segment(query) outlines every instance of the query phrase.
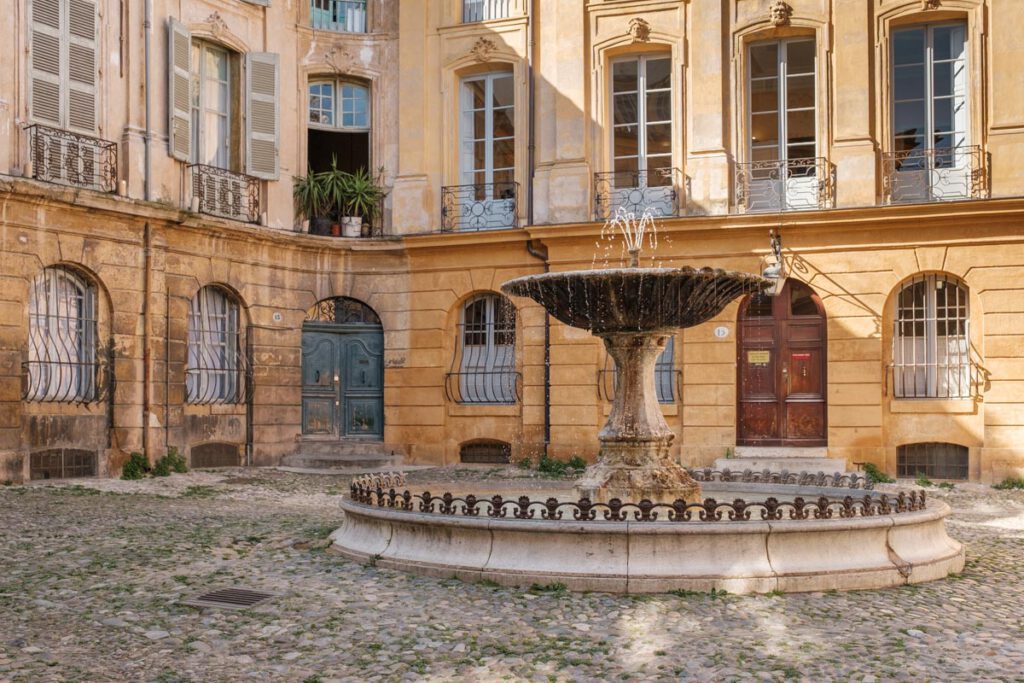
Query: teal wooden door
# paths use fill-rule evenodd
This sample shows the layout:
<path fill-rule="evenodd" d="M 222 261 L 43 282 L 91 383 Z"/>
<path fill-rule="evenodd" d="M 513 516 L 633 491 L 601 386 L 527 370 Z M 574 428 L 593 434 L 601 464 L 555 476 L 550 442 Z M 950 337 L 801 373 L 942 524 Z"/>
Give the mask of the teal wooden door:
<path fill-rule="evenodd" d="M 303 391 L 302 395 L 303 433 L 309 435 L 333 436 L 343 438 L 379 439 L 383 437 L 383 333 L 379 327 L 307 324 L 303 330 L 302 357 Z"/>

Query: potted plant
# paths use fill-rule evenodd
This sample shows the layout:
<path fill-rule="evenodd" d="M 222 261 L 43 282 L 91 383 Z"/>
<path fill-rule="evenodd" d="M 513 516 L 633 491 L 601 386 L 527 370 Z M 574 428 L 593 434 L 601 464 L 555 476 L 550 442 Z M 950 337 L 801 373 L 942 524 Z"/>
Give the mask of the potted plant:
<path fill-rule="evenodd" d="M 310 234 L 318 234 L 325 235 L 330 233 L 331 218 L 329 216 L 329 202 L 321 174 L 316 173 L 310 168 L 306 176 L 295 177 L 293 183 L 293 196 L 297 211 L 301 216 L 305 216 L 310 222 L 309 230 Z"/>
<path fill-rule="evenodd" d="M 331 229 L 331 235 L 338 236 L 342 234 L 345 220 L 342 214 L 347 202 L 348 173 L 338 168 L 336 157 L 332 157 L 331 165 L 329 169 L 318 174 L 323 187 L 326 201 L 332 218 Z"/>
<path fill-rule="evenodd" d="M 365 168 L 361 168 L 355 173 L 346 175 L 344 197 L 345 196 L 343 229 L 345 237 L 360 237 L 362 233 L 363 218 L 375 219 L 378 213 L 380 200 L 383 196 L 383 192 L 376 181 Z"/>

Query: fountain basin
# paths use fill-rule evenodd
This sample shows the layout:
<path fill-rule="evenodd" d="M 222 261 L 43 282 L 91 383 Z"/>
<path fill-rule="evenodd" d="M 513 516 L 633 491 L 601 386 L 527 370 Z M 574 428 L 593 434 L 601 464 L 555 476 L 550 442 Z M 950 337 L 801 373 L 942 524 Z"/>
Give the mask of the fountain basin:
<path fill-rule="evenodd" d="M 562 519 L 518 519 L 435 511 L 403 510 L 344 499 L 345 524 L 332 535 L 332 550 L 350 559 L 429 576 L 475 581 L 488 580 L 510 586 L 561 583 L 571 590 L 623 593 L 651 593 L 677 590 L 749 593 L 871 589 L 931 581 L 963 569 L 964 547 L 947 535 L 944 521 L 951 509 L 940 501 L 930 500 L 917 509 L 822 519 L 757 519 L 757 512 L 747 521 L 698 521 L 669 521 L 663 506 L 658 521 L 639 521 L 630 510 L 627 521 L 575 521 L 569 513 Z M 704 482 L 704 494 L 724 500 L 756 490 L 760 500 L 777 496 L 784 507 L 798 495 L 812 501 L 822 495 L 839 501 L 853 493 L 844 488 L 767 485 L 729 487 L 717 482 Z"/>

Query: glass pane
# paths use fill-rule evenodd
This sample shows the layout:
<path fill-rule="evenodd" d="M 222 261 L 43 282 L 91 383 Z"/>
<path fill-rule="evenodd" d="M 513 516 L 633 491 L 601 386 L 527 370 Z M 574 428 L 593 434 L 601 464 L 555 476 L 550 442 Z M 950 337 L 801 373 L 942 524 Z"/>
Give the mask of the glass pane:
<path fill-rule="evenodd" d="M 745 317 L 772 317 L 772 298 L 764 294 L 752 294 L 745 312 Z"/>
<path fill-rule="evenodd" d="M 895 67 L 893 91 L 896 100 L 917 99 L 923 98 L 925 93 L 924 82 L 924 65 Z"/>
<path fill-rule="evenodd" d="M 752 156 L 752 161 L 759 162 L 774 161 L 778 159 L 778 148 L 775 146 L 758 146 L 752 148 L 751 152 Z"/>
<path fill-rule="evenodd" d="M 893 61 L 895 65 L 923 63 L 925 58 L 925 36 L 924 29 L 912 29 L 894 32 L 893 37 Z"/>
<path fill-rule="evenodd" d="M 934 132 L 938 133 L 951 131 L 953 126 L 953 100 L 946 98 L 944 99 L 937 99 L 933 101 L 934 123 Z"/>
<path fill-rule="evenodd" d="M 752 81 L 750 85 L 751 93 L 751 111 L 755 113 L 760 112 L 770 112 L 778 110 L 778 98 L 777 79 L 765 79 L 767 80 Z"/>
<path fill-rule="evenodd" d="M 814 302 L 812 292 L 807 288 L 802 286 L 792 285 L 791 290 L 791 315 L 818 315 L 819 313 L 816 303 Z"/>
<path fill-rule="evenodd" d="M 771 76 L 776 76 L 778 72 L 778 45 L 774 42 L 769 44 L 757 45 L 750 47 L 750 77 L 755 78 Z"/>
<path fill-rule="evenodd" d="M 814 145 L 796 144 L 798 145 L 787 145 L 788 153 L 787 157 L 789 160 L 808 159 L 815 157 L 816 150 Z M 812 175 L 814 170 L 812 166 L 809 171 Z"/>
<path fill-rule="evenodd" d="M 777 143 L 779 127 L 778 115 L 774 113 L 766 114 L 754 114 L 751 118 L 751 141 L 758 144 L 772 144 Z"/>
<path fill-rule="evenodd" d="M 789 75 L 800 74 L 813 74 L 815 62 L 815 45 L 814 41 L 789 42 L 786 47 L 786 58 L 787 72 Z"/>
<path fill-rule="evenodd" d="M 470 107 L 474 109 L 480 109 L 484 107 L 486 99 L 485 92 L 485 82 L 482 80 L 473 80 L 463 82 L 468 95 L 467 100 Z"/>
<path fill-rule="evenodd" d="M 671 124 L 667 124 L 647 125 L 647 154 L 652 155 L 671 152 Z"/>
<path fill-rule="evenodd" d="M 486 154 L 487 144 L 483 141 L 474 143 L 474 148 L 473 169 L 481 169 L 486 168 Z"/>
<path fill-rule="evenodd" d="M 637 102 L 637 96 L 633 94 L 617 95 L 614 98 L 614 124 L 635 123 L 638 121 Z"/>
<path fill-rule="evenodd" d="M 493 107 L 499 107 L 514 106 L 514 82 L 511 75 L 505 75 L 493 79 Z"/>
<path fill-rule="evenodd" d="M 486 135 L 486 111 L 475 111 L 470 113 L 472 120 L 472 128 L 470 132 L 470 137 L 473 139 L 484 139 Z"/>
<path fill-rule="evenodd" d="M 924 101 L 912 101 L 908 102 L 899 102 L 895 104 L 895 119 L 894 128 L 895 134 L 900 136 L 911 135 L 919 135 L 925 133 L 925 116 Z"/>
<path fill-rule="evenodd" d="M 672 175 L 667 171 L 671 166 L 671 155 L 662 155 L 664 156 L 648 157 L 646 170 L 648 174 L 647 181 L 647 185 L 651 187 L 666 186 L 672 185 Z"/>
<path fill-rule="evenodd" d="M 647 96 L 647 108 L 646 117 L 648 122 L 665 121 L 671 121 L 671 91 L 661 91 L 663 92 L 649 93 Z"/>
<path fill-rule="evenodd" d="M 933 96 L 940 97 L 952 95 L 953 91 L 953 75 L 954 63 L 950 62 L 935 64 L 933 70 Z"/>
<path fill-rule="evenodd" d="M 815 107 L 815 77 L 811 75 L 809 76 L 803 76 L 791 77 L 787 79 L 787 107 L 790 109 Z"/>
<path fill-rule="evenodd" d="M 895 141 L 895 151 L 899 153 L 908 153 L 923 149 L 924 143 L 923 136 L 918 135 L 916 136 L 897 137 Z M 909 163 L 913 163 L 912 160 L 905 160 L 900 167 L 905 170 L 909 170 L 909 168 L 905 168 Z"/>
<path fill-rule="evenodd" d="M 815 132 L 815 111 L 805 111 L 789 112 L 787 116 L 787 142 L 791 143 L 804 142 L 812 142 L 816 139 Z"/>
<path fill-rule="evenodd" d="M 649 59 L 646 64 L 646 73 L 647 79 L 646 86 L 647 90 L 662 89 L 667 89 L 671 87 L 671 61 L 667 58 L 661 58 L 657 59 Z"/>
<path fill-rule="evenodd" d="M 614 170 L 616 174 L 615 185 L 621 187 L 632 187 L 636 186 L 636 176 L 638 169 L 638 162 L 636 157 L 631 158 L 617 159 L 614 162 Z"/>
<path fill-rule="evenodd" d="M 637 88 L 637 61 L 627 61 L 613 63 L 613 92 L 635 91 Z"/>
<path fill-rule="evenodd" d="M 964 38 L 965 32 L 963 24 L 954 26 L 941 26 L 933 29 L 933 54 L 935 60 L 961 59 L 964 55 Z"/>
<path fill-rule="evenodd" d="M 493 168 L 497 169 L 504 168 L 510 168 L 514 166 L 514 140 L 509 139 L 505 140 L 499 140 L 494 143 L 494 149 Z"/>
<path fill-rule="evenodd" d="M 502 109 L 493 112 L 493 133 L 495 137 L 510 137 L 514 135 L 513 109 Z"/>
<path fill-rule="evenodd" d="M 633 126 L 615 127 L 614 138 L 614 153 L 615 157 L 632 156 L 638 155 L 637 127 Z"/>

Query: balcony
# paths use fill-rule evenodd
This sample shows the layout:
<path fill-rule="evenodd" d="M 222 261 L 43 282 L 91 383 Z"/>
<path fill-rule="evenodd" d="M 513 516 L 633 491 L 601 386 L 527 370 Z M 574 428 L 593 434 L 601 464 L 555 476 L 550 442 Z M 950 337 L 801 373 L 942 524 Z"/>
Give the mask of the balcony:
<path fill-rule="evenodd" d="M 650 171 L 627 171 L 596 173 L 594 177 L 595 219 L 600 221 L 604 221 L 615 215 L 619 208 L 638 215 L 649 209 L 655 217 L 669 217 L 681 215 L 684 204 L 681 200 L 683 195 L 684 179 L 682 172 L 674 168 L 666 168 Z"/>
<path fill-rule="evenodd" d="M 509 17 L 512 4 L 512 0 L 463 0 L 463 23 L 471 23 L 491 20 L 505 18 Z"/>
<path fill-rule="evenodd" d="M 785 160 L 773 160 L 737 163 L 735 167 L 736 209 L 741 213 L 774 212 L 834 208 L 834 172 L 830 163 L 822 157 Z"/>
<path fill-rule="evenodd" d="M 952 149 L 915 150 L 884 153 L 882 159 L 883 185 L 883 203 L 888 204 L 897 204 L 980 199 L 988 197 L 988 187 L 985 157 L 980 146 L 963 146 Z"/>
<path fill-rule="evenodd" d="M 367 0 L 311 0 L 310 20 L 312 28 L 334 32 L 365 33 L 367 22 Z"/>
<path fill-rule="evenodd" d="M 97 138 L 36 124 L 27 127 L 31 164 L 29 177 L 42 181 L 89 189 L 101 192 L 115 192 L 118 184 L 117 153 L 117 143 Z"/>
<path fill-rule="evenodd" d="M 518 227 L 518 205 L 519 185 L 514 182 L 495 183 L 447 186 L 442 188 L 442 232 L 495 230 Z"/>
<path fill-rule="evenodd" d="M 258 223 L 260 216 L 260 181 L 254 177 L 203 164 L 193 164 L 188 167 L 192 177 L 192 208 L 197 212 L 250 223 Z"/>

